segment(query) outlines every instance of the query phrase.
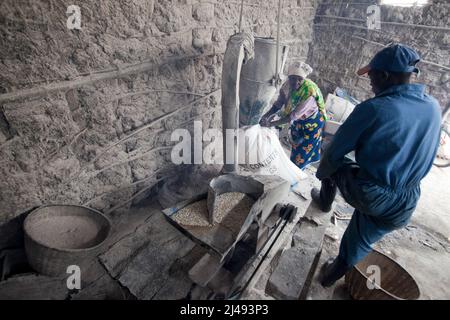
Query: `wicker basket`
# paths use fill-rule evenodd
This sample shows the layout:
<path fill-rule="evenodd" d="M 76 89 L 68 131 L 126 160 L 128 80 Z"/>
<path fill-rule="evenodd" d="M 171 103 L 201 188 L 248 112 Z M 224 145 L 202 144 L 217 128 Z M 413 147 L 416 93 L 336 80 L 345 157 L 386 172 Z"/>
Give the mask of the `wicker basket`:
<path fill-rule="evenodd" d="M 345 277 L 345 282 L 349 289 L 351 295 L 353 299 L 362 300 L 417 300 L 420 296 L 420 291 L 416 282 L 410 274 L 396 262 L 387 256 L 379 252 L 374 250 L 369 255 L 350 270 Z M 379 285 L 373 284 L 374 289 L 369 289 L 368 280 L 373 273 L 370 266 L 375 266 L 379 267 L 380 273 L 380 281 Z"/>
<path fill-rule="evenodd" d="M 108 218 L 98 211 L 86 207 L 73 205 L 51 205 L 38 208 L 28 215 L 24 222 L 25 245 L 25 249 L 29 264 L 36 271 L 41 274 L 49 276 L 60 276 L 66 274 L 67 268 L 71 265 L 79 266 L 82 272 L 93 262 L 95 258 L 101 251 L 104 243 L 109 235 L 111 228 L 111 224 Z"/>

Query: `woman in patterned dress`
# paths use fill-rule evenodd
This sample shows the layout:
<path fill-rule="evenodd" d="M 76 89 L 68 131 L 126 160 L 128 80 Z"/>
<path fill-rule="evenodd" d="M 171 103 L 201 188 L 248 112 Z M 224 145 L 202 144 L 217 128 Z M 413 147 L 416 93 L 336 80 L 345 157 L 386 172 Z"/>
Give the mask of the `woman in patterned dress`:
<path fill-rule="evenodd" d="M 295 163 L 301 169 L 305 168 L 308 164 L 316 162 L 320 160 L 320 153 L 322 138 L 322 130 L 327 119 L 324 100 L 321 91 L 315 83 L 306 77 L 313 71 L 311 67 L 305 63 L 301 62 L 295 62 L 288 68 L 288 79 L 281 88 L 279 97 L 270 110 L 261 119 L 260 124 L 267 127 L 276 126 L 281 126 L 290 123 L 290 131 L 292 138 L 291 144 L 292 148 L 291 153 L 291 161 Z M 275 114 L 279 114 L 280 119 L 275 121 L 270 121 Z"/>

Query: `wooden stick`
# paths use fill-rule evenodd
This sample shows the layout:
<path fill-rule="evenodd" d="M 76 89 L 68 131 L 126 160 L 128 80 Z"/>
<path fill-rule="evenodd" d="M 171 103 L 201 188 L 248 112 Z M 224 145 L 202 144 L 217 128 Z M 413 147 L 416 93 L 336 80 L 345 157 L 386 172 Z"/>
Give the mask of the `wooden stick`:
<path fill-rule="evenodd" d="M 244 0 L 241 0 L 240 12 L 239 21 L 238 28 L 238 32 L 240 33 L 242 29 L 241 28 L 242 24 L 243 10 L 244 4 Z"/>
<path fill-rule="evenodd" d="M 93 172 L 91 176 L 95 176 L 115 166 L 128 163 L 129 162 L 139 159 L 148 155 L 156 151 L 171 149 L 172 149 L 173 146 L 166 146 L 162 147 L 158 147 L 145 151 L 144 153 L 133 156 L 124 160 L 113 163 L 99 170 Z"/>
<path fill-rule="evenodd" d="M 145 178 L 136 181 L 132 183 L 118 188 L 111 191 L 105 192 L 89 200 L 83 204 L 83 206 L 87 206 L 93 202 L 94 202 L 100 199 L 109 194 L 121 191 L 137 185 L 141 183 L 146 182 L 152 179 L 157 175 L 163 171 L 164 170 L 157 170 L 156 172 Z M 168 178 L 167 177 L 167 176 L 162 177 L 162 179 Z"/>
<path fill-rule="evenodd" d="M 101 169 L 93 172 L 87 175 L 89 179 L 99 174 L 104 171 L 113 167 L 117 165 L 123 164 L 137 159 L 143 157 L 149 153 L 154 151 L 158 151 L 158 150 L 171 148 L 174 146 L 162 146 L 164 147 L 159 147 L 145 151 L 144 153 L 139 155 L 133 156 L 124 160 L 108 165 L 108 166 Z M 187 121 L 184 122 L 179 125 L 181 127 L 192 122 L 192 121 L 200 116 L 207 115 L 212 113 L 216 110 L 211 111 L 191 118 Z M 75 179 L 79 178 L 83 172 L 82 171 L 86 168 L 82 168 L 79 173 L 78 175 Z M 161 130 L 155 131 L 157 132 L 164 131 L 164 129 L 159 129 Z"/>
<path fill-rule="evenodd" d="M 113 98 L 116 100 L 121 99 L 137 95 L 141 95 L 149 93 L 160 92 L 175 94 L 191 95 L 195 96 L 202 97 L 205 95 L 203 94 L 186 91 L 184 92 L 171 90 L 161 89 L 153 89 L 149 90 L 140 91 L 132 92 L 128 92 L 122 95 Z"/>
<path fill-rule="evenodd" d="M 156 180 L 154 184 L 148 185 L 150 186 L 145 187 L 135 194 L 130 198 L 122 202 L 110 209 L 105 212 L 107 215 L 116 210 L 135 199 L 137 197 L 153 187 L 162 180 L 165 178 L 161 178 L 157 180 Z"/>
<path fill-rule="evenodd" d="M 217 92 L 221 89 L 217 89 L 205 95 L 200 98 L 195 100 L 187 105 L 178 109 L 168 113 L 163 116 L 160 117 L 141 127 L 118 141 L 105 148 L 99 155 L 92 160 L 92 162 L 95 162 L 109 150 L 119 144 L 125 141 L 139 133 L 151 127 L 155 124 L 175 114 L 192 106 L 196 103 L 202 100 L 211 96 Z"/>

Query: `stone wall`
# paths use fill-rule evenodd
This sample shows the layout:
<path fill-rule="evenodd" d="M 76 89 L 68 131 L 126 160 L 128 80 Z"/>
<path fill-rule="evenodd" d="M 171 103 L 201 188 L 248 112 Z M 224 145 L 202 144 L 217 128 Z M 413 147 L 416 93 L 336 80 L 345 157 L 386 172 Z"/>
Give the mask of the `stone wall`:
<path fill-rule="evenodd" d="M 310 47 L 308 60 L 315 70 L 311 78 L 315 80 L 324 92 L 332 92 L 337 86 L 347 89 L 356 99 L 363 100 L 372 96 L 368 77 L 358 77 L 355 73 L 358 68 L 367 64 L 376 52 L 392 41 L 404 43 L 416 49 L 421 54 L 423 61 L 418 65 L 422 72 L 419 78 L 415 80 L 426 84 L 429 92 L 440 101 L 442 108 L 449 103 L 450 73 L 450 57 L 449 53 L 450 45 L 450 5 L 447 0 L 430 1 L 431 4 L 423 7 L 403 7 L 381 6 L 381 30 L 368 30 L 366 20 L 366 12 L 368 5 L 376 3 L 375 0 L 344 1 L 340 0 L 321 0 L 317 10 L 314 25 L 314 41 Z"/>
<path fill-rule="evenodd" d="M 203 129 L 220 126 L 220 87 L 222 59 L 228 37 L 236 31 L 239 18 L 240 1 L 150 0 L 104 0 L 100 1 L 44 0 L 3 0 L 0 4 L 0 163 L 0 224 L 35 206 L 52 203 L 65 203 L 89 205 L 107 212 L 131 198 L 144 193 L 165 177 L 176 174 L 177 169 L 170 161 L 170 135 L 173 128 L 185 127 L 191 130 L 193 120 L 203 120 Z M 290 59 L 306 59 L 312 35 L 312 22 L 315 10 L 313 0 L 283 0 L 282 40 L 290 46 Z M 252 30 L 256 36 L 276 36 L 276 0 L 263 1 L 245 0 L 243 23 L 244 30 Z M 74 4 L 81 8 L 81 30 L 67 29 L 67 7 Z"/>

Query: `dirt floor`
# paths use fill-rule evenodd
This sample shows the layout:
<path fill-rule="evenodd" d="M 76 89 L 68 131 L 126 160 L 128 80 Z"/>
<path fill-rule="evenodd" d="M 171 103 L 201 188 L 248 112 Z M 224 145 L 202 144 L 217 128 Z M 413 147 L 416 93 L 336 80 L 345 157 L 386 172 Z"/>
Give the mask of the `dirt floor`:
<path fill-rule="evenodd" d="M 375 248 L 388 255 L 396 261 L 412 275 L 418 283 L 421 293 L 420 299 L 450 299 L 450 202 L 448 202 L 448 190 L 450 190 L 450 168 L 442 169 L 433 166 L 432 170 L 422 183 L 422 195 L 418 206 L 411 222 L 407 227 L 396 231 L 384 237 L 380 242 L 376 244 Z M 319 266 L 330 257 L 334 257 L 338 253 L 339 242 L 349 220 L 338 220 L 336 225 L 332 224 L 327 231 Z M 322 288 L 315 277 L 307 299 L 351 299 L 342 279 L 336 285 L 328 289 Z M 340 196 L 336 204 L 342 207 L 344 201 Z"/>

